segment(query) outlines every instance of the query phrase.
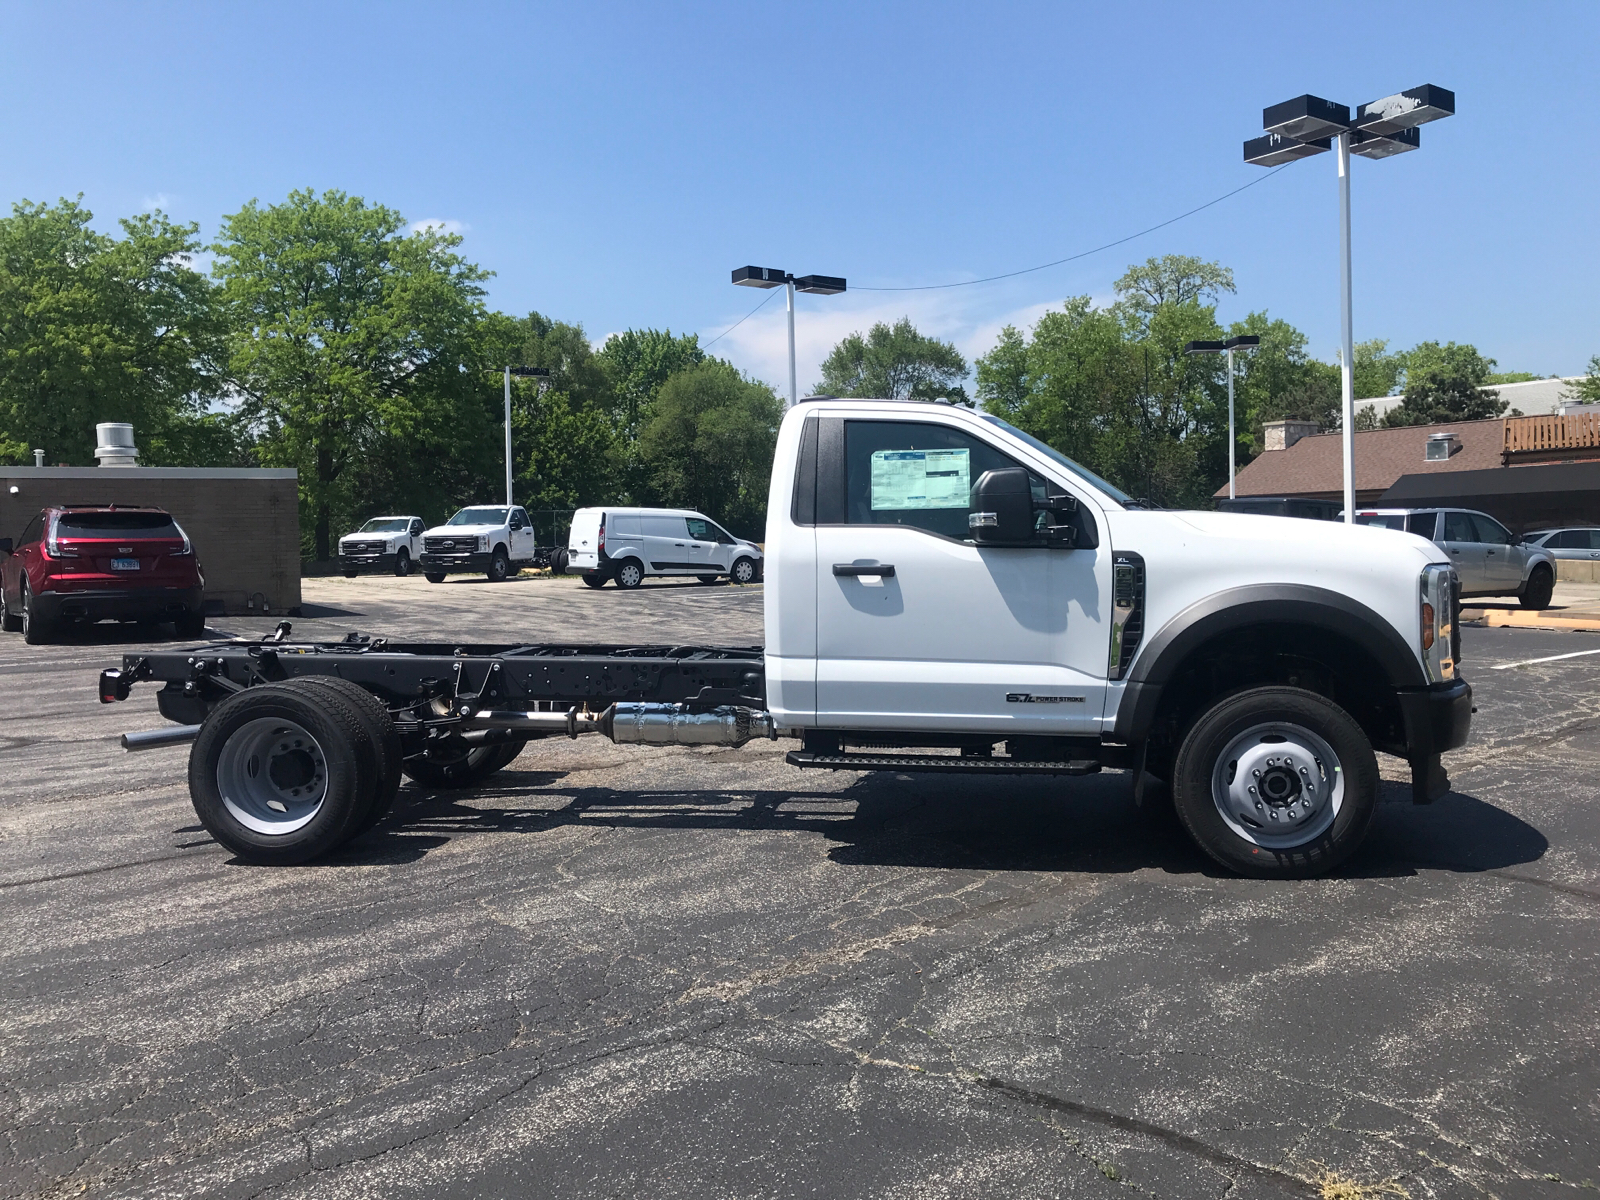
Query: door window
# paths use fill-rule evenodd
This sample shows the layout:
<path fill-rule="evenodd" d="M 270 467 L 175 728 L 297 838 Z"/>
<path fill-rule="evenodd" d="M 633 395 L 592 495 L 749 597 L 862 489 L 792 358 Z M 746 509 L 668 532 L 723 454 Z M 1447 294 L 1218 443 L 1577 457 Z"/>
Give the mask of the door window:
<path fill-rule="evenodd" d="M 692 539 L 699 541 L 710 541 L 714 539 L 710 531 L 710 524 L 704 518 L 686 518 L 686 523 L 689 535 Z"/>
<path fill-rule="evenodd" d="M 1588 531 L 1576 530 L 1565 530 L 1557 533 L 1545 540 L 1543 544 L 1545 548 L 1554 549 L 1569 549 L 1588 548 Z"/>
<path fill-rule="evenodd" d="M 942 425 L 904 421 L 850 421 L 846 423 L 845 452 L 846 523 L 864 525 L 907 525 L 959 541 L 969 538 L 970 489 L 986 471 L 1020 465 L 996 449 L 962 431 Z M 1042 500 L 1043 480 L 1036 481 L 1035 492 Z"/>
<path fill-rule="evenodd" d="M 1490 544 L 1499 545 L 1510 544 L 1512 539 L 1506 528 L 1493 519 L 1481 513 L 1477 514 L 1469 514 L 1478 534 L 1474 540 Z"/>
<path fill-rule="evenodd" d="M 1408 532 L 1430 539 L 1434 538 L 1436 532 L 1438 517 L 1438 512 L 1419 512 L 1408 515 L 1406 527 Z"/>
<path fill-rule="evenodd" d="M 1447 512 L 1444 516 L 1444 528 L 1443 541 L 1471 543 L 1478 541 L 1478 536 L 1469 514 L 1462 512 Z"/>

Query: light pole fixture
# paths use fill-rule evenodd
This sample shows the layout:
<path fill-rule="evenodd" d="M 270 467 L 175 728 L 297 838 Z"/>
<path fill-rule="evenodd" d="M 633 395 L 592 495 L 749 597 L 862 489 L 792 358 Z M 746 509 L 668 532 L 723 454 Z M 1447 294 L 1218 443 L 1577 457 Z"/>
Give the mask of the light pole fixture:
<path fill-rule="evenodd" d="M 1341 350 L 1344 500 L 1345 522 L 1355 523 L 1353 444 L 1354 410 L 1350 227 L 1350 154 L 1377 160 L 1419 148 L 1419 125 L 1455 114 L 1455 93 L 1432 85 L 1424 85 L 1359 106 L 1352 120 L 1349 107 L 1308 94 L 1264 109 L 1262 122 L 1267 135 L 1244 142 L 1244 161 L 1261 166 L 1277 166 L 1337 147 L 1340 208 Z"/>
<path fill-rule="evenodd" d="M 1258 347 L 1260 340 L 1259 335 L 1239 335 L 1222 341 L 1189 341 L 1184 348 L 1185 354 L 1214 353 L 1227 352 L 1228 408 L 1228 442 L 1229 498 L 1235 497 L 1236 454 L 1234 386 L 1234 351 Z"/>
<path fill-rule="evenodd" d="M 550 373 L 549 368 L 517 366 L 506 366 L 504 377 L 504 423 L 506 504 L 509 509 L 513 504 L 513 464 L 511 406 L 511 379 L 513 375 L 520 377 L 534 377 L 542 380 L 541 391 L 547 384 Z"/>
<path fill-rule="evenodd" d="M 789 396 L 787 406 L 793 406 L 797 400 L 796 363 L 794 321 L 794 299 L 796 291 L 825 295 L 839 294 L 846 291 L 846 278 L 815 275 L 798 277 L 778 269 L 747 266 L 732 270 L 732 282 L 736 285 L 768 289 L 782 285 L 787 287 L 789 370 Z"/>

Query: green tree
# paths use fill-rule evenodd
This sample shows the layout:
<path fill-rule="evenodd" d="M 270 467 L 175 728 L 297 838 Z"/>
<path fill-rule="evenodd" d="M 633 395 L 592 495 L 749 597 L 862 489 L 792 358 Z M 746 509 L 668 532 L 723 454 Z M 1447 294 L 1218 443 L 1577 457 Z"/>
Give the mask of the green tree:
<path fill-rule="evenodd" d="M 919 333 L 907 317 L 891 326 L 881 322 L 874 324 L 866 336 L 854 332 L 837 344 L 821 365 L 822 381 L 816 385 L 816 392 L 840 396 L 903 399 L 928 399 L 947 398 L 966 404 L 969 397 L 960 382 L 967 374 L 967 363 L 953 345 Z"/>
<path fill-rule="evenodd" d="M 233 328 L 229 345 L 231 374 L 243 398 L 240 412 L 261 432 L 260 454 L 264 462 L 299 467 L 302 499 L 312 514 L 311 549 L 317 559 L 329 558 L 334 509 L 348 506 L 359 470 L 353 469 L 377 441 L 440 435 L 470 437 L 474 407 L 482 424 L 486 372 L 506 359 L 496 354 L 482 358 L 482 270 L 455 253 L 461 237 L 429 228 L 405 236 L 401 214 L 338 191 L 292 191 L 283 203 L 263 207 L 254 200 L 225 218 L 213 265 Z"/>
<path fill-rule="evenodd" d="M 652 401 L 670 376 L 705 361 L 705 352 L 699 347 L 697 334 L 673 336 L 670 330 L 629 330 L 607 338 L 598 356 L 608 378 L 618 422 L 627 438 L 637 436 L 641 422 L 649 418 Z"/>
<path fill-rule="evenodd" d="M 1236 404 L 1242 463 L 1263 449 L 1263 423 L 1288 418 L 1315 421 L 1324 428 L 1336 428 L 1339 422 L 1340 396 L 1339 370 L 1309 357 L 1306 351 L 1308 337 L 1283 319 L 1271 319 L 1261 311 L 1229 326 L 1229 335 L 1253 334 L 1261 339 L 1258 349 L 1236 356 Z"/>
<path fill-rule="evenodd" d="M 1600 355 L 1594 355 L 1589 361 L 1586 375 L 1571 386 L 1563 391 L 1563 398 L 1588 403 L 1600 403 Z"/>
<path fill-rule="evenodd" d="M 1218 300 L 1223 292 L 1232 294 L 1236 290 L 1231 269 L 1188 255 L 1165 255 L 1148 259 L 1144 264 L 1132 266 L 1115 283 L 1119 309 L 1132 327 L 1142 330 L 1154 314 L 1161 309 Z"/>
<path fill-rule="evenodd" d="M 772 458 L 783 407 L 770 386 L 744 377 L 730 363 L 712 358 L 672 375 L 658 391 L 650 418 L 639 434 L 638 450 L 654 500 L 669 505 L 696 509 L 726 524 L 735 533 L 754 538 L 762 537 Z"/>
<path fill-rule="evenodd" d="M 1387 353 L 1387 339 L 1373 339 L 1353 344 L 1353 386 L 1355 399 L 1374 399 L 1389 396 L 1398 388 L 1405 372 L 1407 357 L 1404 353 Z"/>
<path fill-rule="evenodd" d="M 1496 364 L 1468 344 L 1423 342 L 1406 353 L 1404 401 L 1385 415 L 1384 425 L 1393 427 L 1498 417 L 1508 406 L 1493 389 L 1485 386 Z"/>
<path fill-rule="evenodd" d="M 17 460 L 39 446 L 52 462 L 91 465 L 96 422 L 131 421 L 145 462 L 155 465 L 214 462 L 214 454 L 232 462 L 221 417 L 207 417 L 208 403 L 222 394 L 222 325 L 210 284 L 186 263 L 199 246 L 196 225 L 174 225 L 160 211 L 122 220 L 120 239 L 95 232 L 81 197 L 51 205 L 21 201 L 0 222 L 0 453 Z"/>

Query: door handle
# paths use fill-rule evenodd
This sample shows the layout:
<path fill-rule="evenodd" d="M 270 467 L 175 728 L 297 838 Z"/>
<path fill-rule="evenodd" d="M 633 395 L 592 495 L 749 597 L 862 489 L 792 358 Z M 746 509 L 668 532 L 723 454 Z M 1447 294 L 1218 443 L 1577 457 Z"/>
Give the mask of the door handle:
<path fill-rule="evenodd" d="M 1496 553 L 1492 549 L 1486 551 L 1486 556 L 1492 556 Z"/>
<path fill-rule="evenodd" d="M 832 574 L 839 577 L 877 576 L 886 578 L 895 576 L 895 569 L 893 565 L 887 564 L 857 564 L 835 563 L 832 567 Z"/>
<path fill-rule="evenodd" d="M 684 546 L 686 544 L 682 543 L 675 543 L 675 547 L 679 547 L 680 548 Z"/>

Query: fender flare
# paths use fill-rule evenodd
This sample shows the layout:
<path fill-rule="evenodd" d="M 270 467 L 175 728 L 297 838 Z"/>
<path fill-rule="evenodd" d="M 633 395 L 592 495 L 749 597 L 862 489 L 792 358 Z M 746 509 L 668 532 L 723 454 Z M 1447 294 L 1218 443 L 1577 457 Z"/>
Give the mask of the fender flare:
<path fill-rule="evenodd" d="M 1207 596 L 1175 615 L 1140 647 L 1118 707 L 1112 736 L 1117 742 L 1132 743 L 1142 740 L 1153 724 L 1165 687 L 1191 654 L 1216 637 L 1253 626 L 1292 624 L 1313 627 L 1345 638 L 1368 652 L 1384 672 L 1389 686 L 1396 690 L 1428 687 L 1419 656 L 1390 623 L 1366 605 L 1329 589 L 1293 584 L 1263 584 L 1230 589 Z"/>

